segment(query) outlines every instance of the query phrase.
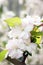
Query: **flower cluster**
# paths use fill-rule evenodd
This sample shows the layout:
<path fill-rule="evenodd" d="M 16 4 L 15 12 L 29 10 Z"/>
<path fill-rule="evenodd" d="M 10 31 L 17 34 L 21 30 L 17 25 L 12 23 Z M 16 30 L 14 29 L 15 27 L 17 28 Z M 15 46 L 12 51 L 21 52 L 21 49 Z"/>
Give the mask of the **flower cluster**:
<path fill-rule="evenodd" d="M 31 37 L 31 33 L 30 33 L 34 29 L 35 26 L 38 26 L 42 24 L 41 19 L 39 16 L 29 16 L 29 15 L 24 18 L 21 18 L 21 25 L 13 27 L 10 28 L 10 31 L 7 32 L 7 35 L 9 39 L 6 46 L 6 49 L 8 49 L 9 50 L 9 55 L 11 58 L 20 58 L 23 55 L 23 51 L 27 50 L 32 53 L 36 48 L 37 47 L 37 44 L 34 44 L 33 42 L 31 42 L 31 38 L 30 37 Z M 42 27 L 41 28 L 39 28 L 39 31 L 41 29 L 42 32 Z M 41 44 L 41 41 L 40 41 Z M 35 42 L 36 43 L 36 42 Z M 33 44 L 32 44 L 33 43 Z M 34 47 L 33 46 L 34 46 Z"/>

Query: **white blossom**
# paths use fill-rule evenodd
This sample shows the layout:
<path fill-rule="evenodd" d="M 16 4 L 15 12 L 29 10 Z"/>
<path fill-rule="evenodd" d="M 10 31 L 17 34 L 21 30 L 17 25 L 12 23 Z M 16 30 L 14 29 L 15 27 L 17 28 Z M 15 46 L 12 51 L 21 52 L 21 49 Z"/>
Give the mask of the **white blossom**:
<path fill-rule="evenodd" d="M 32 31 L 34 27 L 32 24 L 29 24 L 27 27 L 26 26 L 24 30 L 28 32 Z"/>
<path fill-rule="evenodd" d="M 27 32 L 23 31 L 19 37 L 20 38 L 24 39 L 28 39 L 30 36 Z"/>
<path fill-rule="evenodd" d="M 9 56 L 12 58 L 16 58 L 17 59 L 21 57 L 23 53 L 20 49 L 16 50 L 12 50 L 9 52 Z"/>
<path fill-rule="evenodd" d="M 7 48 L 8 50 L 18 48 L 18 40 L 16 39 L 12 39 L 10 40 L 9 40 L 6 46 L 6 50 Z"/>
<path fill-rule="evenodd" d="M 38 26 L 38 25 L 42 24 L 41 19 L 39 16 L 33 16 L 34 19 L 33 24 Z"/>
<path fill-rule="evenodd" d="M 8 34 L 9 38 L 18 38 L 21 34 L 21 30 L 16 28 L 13 29 L 9 32 L 8 32 L 7 36 Z"/>

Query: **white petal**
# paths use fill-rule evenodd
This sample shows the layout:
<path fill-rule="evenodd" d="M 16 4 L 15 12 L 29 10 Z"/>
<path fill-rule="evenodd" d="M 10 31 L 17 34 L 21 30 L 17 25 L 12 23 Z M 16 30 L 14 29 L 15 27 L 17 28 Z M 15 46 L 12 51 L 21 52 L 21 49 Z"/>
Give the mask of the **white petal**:
<path fill-rule="evenodd" d="M 25 45 L 23 40 L 21 39 L 19 39 L 18 42 L 18 48 L 21 48 L 19 49 L 25 50 L 26 45 Z"/>
<path fill-rule="evenodd" d="M 11 58 L 15 58 L 17 50 L 11 50 L 9 53 L 9 55 Z"/>
<path fill-rule="evenodd" d="M 20 49 L 18 49 L 16 55 L 17 53 L 16 57 L 17 59 L 21 57 L 22 57 L 23 53 Z"/>
<path fill-rule="evenodd" d="M 16 39 L 12 39 L 14 40 L 9 40 L 6 46 L 6 49 L 10 50 L 11 49 L 17 48 L 18 46 L 18 40 Z"/>
<path fill-rule="evenodd" d="M 16 58 L 17 59 L 21 57 L 22 57 L 23 52 L 22 51 L 18 49 L 19 50 L 14 50 L 10 51 L 9 56 L 12 58 Z"/>
<path fill-rule="evenodd" d="M 27 32 L 29 32 L 33 30 L 34 26 L 31 24 L 30 23 L 27 27 L 26 26 L 24 30 Z"/>
<path fill-rule="evenodd" d="M 25 39 L 27 39 L 31 36 L 29 35 L 28 34 L 28 33 L 24 31 L 23 31 L 19 37 L 20 38 Z"/>

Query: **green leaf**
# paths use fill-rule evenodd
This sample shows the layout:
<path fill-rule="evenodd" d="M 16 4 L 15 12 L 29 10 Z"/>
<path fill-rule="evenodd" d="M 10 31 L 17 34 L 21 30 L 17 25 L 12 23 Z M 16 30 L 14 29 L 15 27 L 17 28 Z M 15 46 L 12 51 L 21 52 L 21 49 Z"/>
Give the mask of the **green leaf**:
<path fill-rule="evenodd" d="M 43 32 L 40 32 L 38 28 L 39 27 L 35 27 L 33 30 L 32 32 L 31 30 L 32 39 L 33 43 L 35 38 L 35 42 L 38 46 L 38 48 L 41 41 L 43 34 Z"/>
<path fill-rule="evenodd" d="M 9 50 L 2 50 L 4 51 L 0 52 L 0 61 L 3 61 L 5 58 L 5 56 L 8 51 Z"/>
<path fill-rule="evenodd" d="M 11 27 L 15 27 L 14 26 L 22 24 L 21 23 L 21 19 L 18 17 L 12 17 L 14 18 L 9 18 L 4 21 Z"/>
<path fill-rule="evenodd" d="M 34 36 L 41 36 L 39 35 L 43 36 L 43 32 L 39 32 L 31 31 L 31 34 Z"/>

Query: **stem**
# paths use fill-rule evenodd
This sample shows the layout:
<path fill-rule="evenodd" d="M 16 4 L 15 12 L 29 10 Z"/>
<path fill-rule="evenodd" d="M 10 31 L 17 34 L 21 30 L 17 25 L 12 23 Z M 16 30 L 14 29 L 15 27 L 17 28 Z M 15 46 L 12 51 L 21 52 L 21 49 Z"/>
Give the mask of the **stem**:
<path fill-rule="evenodd" d="M 6 58 L 6 59 L 16 65 L 27 65 L 25 63 L 21 62 L 20 61 L 16 59 L 12 59 L 9 57 Z"/>
<path fill-rule="evenodd" d="M 37 25 L 37 29 L 42 26 L 43 26 L 43 23 L 38 26 Z"/>

